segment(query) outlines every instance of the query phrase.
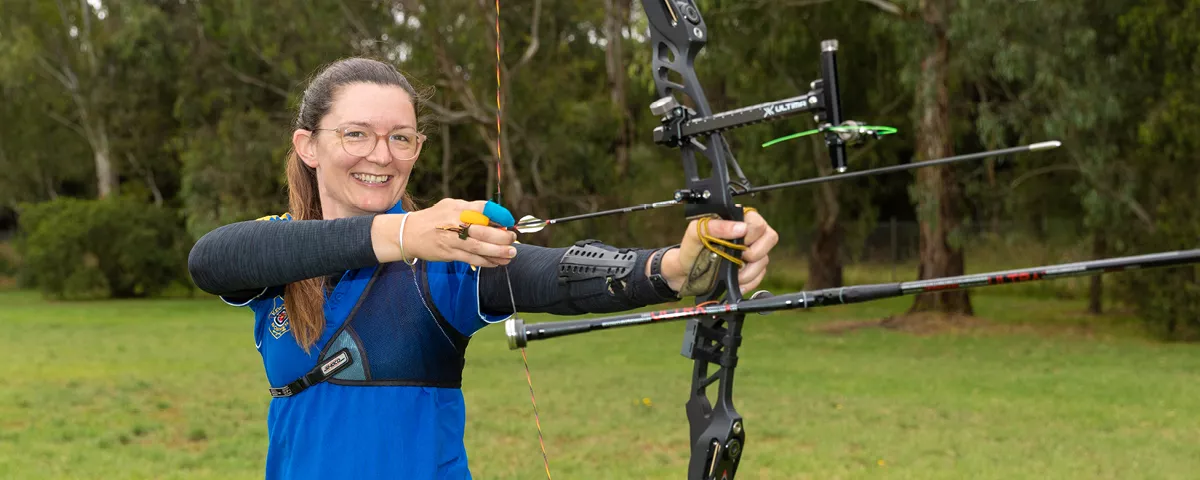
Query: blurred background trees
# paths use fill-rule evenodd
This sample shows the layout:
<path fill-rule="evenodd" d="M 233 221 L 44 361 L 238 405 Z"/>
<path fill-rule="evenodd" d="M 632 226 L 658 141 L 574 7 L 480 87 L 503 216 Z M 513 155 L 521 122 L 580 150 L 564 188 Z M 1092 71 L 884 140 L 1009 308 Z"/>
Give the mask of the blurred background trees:
<path fill-rule="evenodd" d="M 1200 169 L 1200 5 L 1179 0 L 1018 1 L 1002 0 L 895 0 L 823 1 L 710 0 L 697 2 L 709 26 L 710 42 L 696 63 L 710 100 L 717 111 L 795 95 L 819 76 L 819 41 L 838 39 L 844 108 L 849 118 L 899 127 L 899 133 L 851 151 L 852 170 L 1053 139 L 1065 146 L 1050 152 L 761 194 L 751 200 L 782 234 L 777 267 L 800 267 L 802 276 L 777 268 L 769 282 L 780 289 L 821 288 L 856 282 L 901 280 L 1197 246 L 1200 230 L 1196 198 Z M 220 0 L 0 1 L 0 242 L 0 272 L 57 297 L 143 296 L 190 284 L 180 262 L 195 239 L 219 225 L 285 211 L 283 163 L 303 82 L 320 66 L 344 56 L 365 55 L 393 62 L 430 96 L 421 114 L 429 140 L 409 186 L 426 205 L 444 197 L 486 199 L 495 188 L 497 162 L 494 3 L 481 0 L 348 0 L 307 2 Z M 653 86 L 640 1 L 520 0 L 502 5 L 503 192 L 510 209 L 544 218 L 667 198 L 681 184 L 677 154 L 651 143 Z M 1194 268 L 1139 272 L 1017 292 L 1089 297 L 1091 311 L 1130 307 L 1166 338 L 1193 339 L 1200 333 L 1200 282 Z M 823 146 L 809 138 L 760 149 L 769 138 L 811 128 L 811 121 L 800 119 L 747 128 L 727 135 L 749 178 L 758 184 L 830 174 Z M 522 240 L 554 247 L 589 236 L 622 245 L 660 245 L 678 241 L 679 211 L 667 210 L 566 224 Z M 972 312 L 968 292 L 915 298 L 913 311 Z M 887 279 L 856 273 L 871 265 Z"/>

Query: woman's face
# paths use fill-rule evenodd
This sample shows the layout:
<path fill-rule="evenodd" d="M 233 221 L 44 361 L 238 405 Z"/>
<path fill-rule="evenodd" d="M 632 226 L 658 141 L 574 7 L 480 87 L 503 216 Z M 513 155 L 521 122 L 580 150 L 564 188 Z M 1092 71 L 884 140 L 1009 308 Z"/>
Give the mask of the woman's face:
<path fill-rule="evenodd" d="M 406 142 L 412 147 L 418 147 L 415 109 L 409 94 L 399 87 L 364 83 L 343 85 L 335 94 L 331 108 L 317 126 L 316 131 L 296 130 L 293 135 L 294 148 L 304 162 L 316 171 L 324 219 L 330 219 L 385 212 L 400 201 L 416 159 L 417 150 L 412 153 L 413 158 L 405 158 Z M 374 143 L 367 140 L 372 134 L 375 138 Z"/>

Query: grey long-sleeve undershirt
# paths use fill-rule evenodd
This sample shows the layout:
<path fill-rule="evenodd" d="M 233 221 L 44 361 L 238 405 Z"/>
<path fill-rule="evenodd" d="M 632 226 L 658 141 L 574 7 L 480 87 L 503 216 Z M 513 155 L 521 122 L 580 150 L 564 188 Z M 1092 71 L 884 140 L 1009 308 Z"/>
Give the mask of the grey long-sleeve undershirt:
<path fill-rule="evenodd" d="M 339 275 L 347 270 L 363 268 L 378 264 L 371 241 L 372 215 L 330 220 L 248 221 L 226 225 L 209 232 L 196 243 L 189 255 L 189 270 L 195 283 L 204 291 L 222 296 L 231 301 L 247 300 L 261 293 L 265 288 L 282 286 L 301 279 Z M 645 274 L 645 264 L 653 250 L 638 248 L 635 267 L 626 280 L 624 289 L 610 289 L 603 278 L 561 284 L 557 279 L 559 261 L 568 248 L 549 248 L 517 243 L 518 254 L 506 268 L 485 268 L 481 270 L 479 291 L 481 309 L 488 313 L 503 314 L 512 312 L 514 299 L 518 311 L 573 315 L 587 313 L 608 313 L 677 300 L 670 292 L 657 291 Z M 509 276 L 514 287 L 510 298 Z"/>

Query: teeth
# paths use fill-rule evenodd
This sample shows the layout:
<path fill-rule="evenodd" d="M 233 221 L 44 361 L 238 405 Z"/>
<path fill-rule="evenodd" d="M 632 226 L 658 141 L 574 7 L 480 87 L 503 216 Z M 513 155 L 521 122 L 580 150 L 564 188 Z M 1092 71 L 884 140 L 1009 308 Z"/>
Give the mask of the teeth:
<path fill-rule="evenodd" d="M 391 176 L 383 175 L 378 175 L 362 174 L 356 173 L 351 176 L 361 181 L 368 183 L 383 183 L 391 178 Z"/>

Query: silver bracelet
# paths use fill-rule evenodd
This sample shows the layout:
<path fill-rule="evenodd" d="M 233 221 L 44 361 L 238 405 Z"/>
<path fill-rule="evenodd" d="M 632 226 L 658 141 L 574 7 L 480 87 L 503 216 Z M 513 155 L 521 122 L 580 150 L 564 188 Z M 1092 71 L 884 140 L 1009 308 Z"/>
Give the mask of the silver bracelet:
<path fill-rule="evenodd" d="M 408 213 L 405 213 L 401 221 L 401 224 L 399 230 L 398 241 L 400 252 L 401 257 L 401 261 L 410 266 L 414 266 L 418 259 L 414 258 L 411 263 L 405 258 L 404 248 L 403 243 L 403 235 L 406 222 L 409 215 Z"/>

